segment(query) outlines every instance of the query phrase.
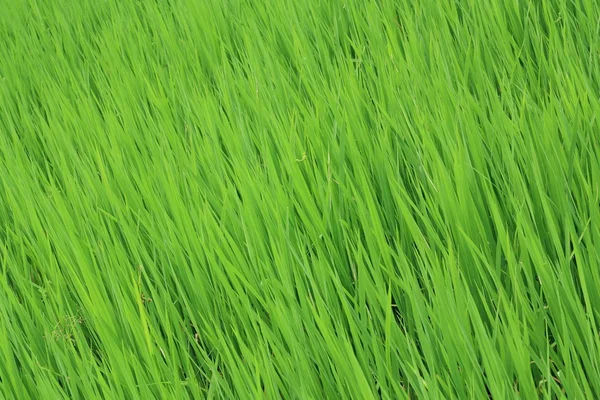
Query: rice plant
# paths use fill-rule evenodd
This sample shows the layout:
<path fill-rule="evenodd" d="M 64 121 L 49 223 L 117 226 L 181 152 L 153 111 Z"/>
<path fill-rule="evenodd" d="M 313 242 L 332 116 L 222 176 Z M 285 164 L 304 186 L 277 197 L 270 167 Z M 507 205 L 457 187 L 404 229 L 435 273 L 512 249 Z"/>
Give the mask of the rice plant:
<path fill-rule="evenodd" d="M 2 0 L 0 8 L 0 399 L 600 399 L 600 6 L 596 0 L 306 0 Z"/>

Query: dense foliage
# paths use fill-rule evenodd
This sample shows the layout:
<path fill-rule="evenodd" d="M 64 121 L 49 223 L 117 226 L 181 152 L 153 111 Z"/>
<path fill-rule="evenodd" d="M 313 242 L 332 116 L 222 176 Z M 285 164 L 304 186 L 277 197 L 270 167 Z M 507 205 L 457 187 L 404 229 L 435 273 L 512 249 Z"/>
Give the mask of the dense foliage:
<path fill-rule="evenodd" d="M 257 0 L 3 0 L 0 15 L 0 399 L 153 399 L 213 398 L 236 399 L 421 399 L 600 398 L 600 7 L 596 0 L 363 0 Z"/>

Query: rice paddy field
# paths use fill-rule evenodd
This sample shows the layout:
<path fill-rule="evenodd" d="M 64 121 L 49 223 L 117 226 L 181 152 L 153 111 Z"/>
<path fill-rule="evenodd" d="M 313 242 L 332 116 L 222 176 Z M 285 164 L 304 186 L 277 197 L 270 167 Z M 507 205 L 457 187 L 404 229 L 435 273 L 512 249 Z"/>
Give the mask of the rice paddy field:
<path fill-rule="evenodd" d="M 595 0 L 254 0 L 0 0 L 0 399 L 599 399 L 600 391 L 600 4 Z"/>

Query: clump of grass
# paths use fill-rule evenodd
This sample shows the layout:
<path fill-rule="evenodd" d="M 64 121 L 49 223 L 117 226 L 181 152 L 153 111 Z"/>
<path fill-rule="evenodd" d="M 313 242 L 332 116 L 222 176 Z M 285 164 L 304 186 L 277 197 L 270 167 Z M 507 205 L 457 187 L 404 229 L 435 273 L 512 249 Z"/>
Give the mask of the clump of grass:
<path fill-rule="evenodd" d="M 14 1 L 5 4 L 0 15 L 0 398 L 110 398 L 413 399 L 598 398 L 600 394 L 600 123 L 600 8 L 593 0 L 486 1 L 216 1 Z"/>

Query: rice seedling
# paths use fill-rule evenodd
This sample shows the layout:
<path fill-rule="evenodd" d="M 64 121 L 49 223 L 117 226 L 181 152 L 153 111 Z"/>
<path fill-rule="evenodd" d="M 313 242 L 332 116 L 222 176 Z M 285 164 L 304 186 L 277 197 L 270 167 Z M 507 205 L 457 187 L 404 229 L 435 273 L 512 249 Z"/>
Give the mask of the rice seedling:
<path fill-rule="evenodd" d="M 595 0 L 478 0 L 257 1 L 237 0 L 59 1 L 13 0 L 0 8 L 0 399 L 296 398 L 301 399 L 594 399 L 600 397 L 600 9 Z"/>

